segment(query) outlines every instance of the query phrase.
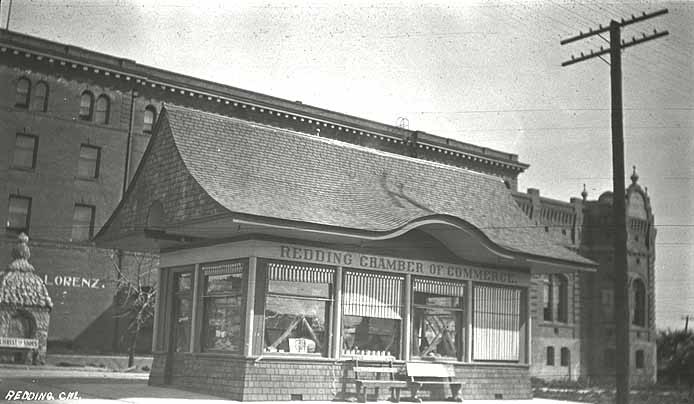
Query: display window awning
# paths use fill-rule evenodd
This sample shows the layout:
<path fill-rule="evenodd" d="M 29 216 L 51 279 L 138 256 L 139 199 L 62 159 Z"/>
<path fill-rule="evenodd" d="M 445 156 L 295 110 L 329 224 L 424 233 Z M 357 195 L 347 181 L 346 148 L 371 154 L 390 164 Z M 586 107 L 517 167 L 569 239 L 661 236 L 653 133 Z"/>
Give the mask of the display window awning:
<path fill-rule="evenodd" d="M 345 274 L 343 297 L 343 314 L 347 316 L 356 316 L 395 319 L 401 319 L 403 310 L 402 304 L 403 277 L 369 273 L 349 272 Z"/>
<path fill-rule="evenodd" d="M 330 284 L 334 282 L 334 269 L 312 266 L 287 263 L 279 263 L 271 262 L 267 264 L 268 272 L 268 276 L 270 280 L 313 283 Z"/>
<path fill-rule="evenodd" d="M 417 292 L 422 292 L 437 295 L 457 297 L 463 297 L 465 294 L 465 284 L 458 282 L 441 281 L 437 280 L 416 278 L 413 283 L 413 290 Z"/>

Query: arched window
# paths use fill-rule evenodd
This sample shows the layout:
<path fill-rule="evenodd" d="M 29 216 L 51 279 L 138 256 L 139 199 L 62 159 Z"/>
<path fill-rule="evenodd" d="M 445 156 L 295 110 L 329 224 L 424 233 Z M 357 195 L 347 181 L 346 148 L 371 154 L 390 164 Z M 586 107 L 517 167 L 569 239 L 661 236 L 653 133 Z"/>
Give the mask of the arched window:
<path fill-rule="evenodd" d="M 83 120 L 87 120 L 88 121 L 92 119 L 93 110 L 94 102 L 94 97 L 92 93 L 88 91 L 84 91 L 81 96 L 79 117 Z"/>
<path fill-rule="evenodd" d="M 546 364 L 549 366 L 554 366 L 555 362 L 555 354 L 554 347 L 550 346 L 549 345 L 546 349 Z"/>
<path fill-rule="evenodd" d="M 564 276 L 560 275 L 554 275 L 554 286 L 556 289 L 557 300 L 556 311 L 556 321 L 566 323 L 568 319 L 568 281 Z"/>
<path fill-rule="evenodd" d="M 45 82 L 41 81 L 36 86 L 34 90 L 31 102 L 31 109 L 33 110 L 45 112 L 47 110 L 48 92 L 48 87 Z"/>
<path fill-rule="evenodd" d="M 545 276 L 542 280 L 543 304 L 543 319 L 546 321 L 553 321 L 552 310 L 552 291 L 551 282 L 549 277 Z"/>
<path fill-rule="evenodd" d="M 151 133 L 153 127 L 156 120 L 156 116 L 157 112 L 155 106 L 150 105 L 145 108 L 144 115 L 143 133 Z"/>
<path fill-rule="evenodd" d="M 644 283 L 641 279 L 634 279 L 631 290 L 632 296 L 632 324 L 639 326 L 645 327 L 646 323 L 646 291 Z"/>
<path fill-rule="evenodd" d="M 110 101 L 108 97 L 104 95 L 98 97 L 96 102 L 95 117 L 94 122 L 101 124 L 108 124 L 109 122 L 110 105 Z"/>
<path fill-rule="evenodd" d="M 15 102 L 15 106 L 21 108 L 28 108 L 29 104 L 29 100 L 31 87 L 31 82 L 26 78 L 23 77 L 18 80 L 16 88 Z"/>
<path fill-rule="evenodd" d="M 542 287 L 543 293 L 543 319 L 546 321 L 561 322 L 568 322 L 568 281 L 565 276 L 554 274 L 544 278 Z"/>

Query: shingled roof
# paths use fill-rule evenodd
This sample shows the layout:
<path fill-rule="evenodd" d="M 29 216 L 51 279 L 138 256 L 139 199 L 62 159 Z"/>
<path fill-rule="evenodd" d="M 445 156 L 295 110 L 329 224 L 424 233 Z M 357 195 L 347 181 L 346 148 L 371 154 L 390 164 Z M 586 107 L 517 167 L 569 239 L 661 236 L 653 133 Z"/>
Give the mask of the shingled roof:
<path fill-rule="evenodd" d="M 510 251 L 573 262 L 585 266 L 593 266 L 592 262 L 556 244 L 527 218 L 517 205 L 501 179 L 460 168 L 403 156 L 215 114 L 167 104 L 161 116 L 155 136 L 170 136 L 185 169 L 208 197 L 216 203 L 215 214 L 221 209 L 228 212 L 359 231 L 386 233 L 395 231 L 415 221 L 430 217 L 451 217 L 474 226 L 495 244 Z M 160 159 L 163 139 L 154 140 L 143 160 L 156 156 Z M 139 172 L 132 186 L 137 187 Z"/>
<path fill-rule="evenodd" d="M 18 244 L 12 249 L 12 256 L 13 260 L 5 271 L 0 276 L 0 304 L 4 304 L 16 307 L 39 307 L 52 308 L 52 301 L 45 285 L 40 277 L 34 273 L 34 267 L 29 263 L 30 253 L 28 245 L 28 237 L 23 233 L 18 236 Z"/>

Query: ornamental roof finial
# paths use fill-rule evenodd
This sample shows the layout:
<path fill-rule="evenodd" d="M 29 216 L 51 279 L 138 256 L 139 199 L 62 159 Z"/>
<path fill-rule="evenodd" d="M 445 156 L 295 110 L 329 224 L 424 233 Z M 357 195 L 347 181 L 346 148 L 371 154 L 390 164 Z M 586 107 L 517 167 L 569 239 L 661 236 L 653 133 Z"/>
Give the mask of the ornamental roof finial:
<path fill-rule="evenodd" d="M 638 174 L 636 172 L 636 166 L 633 166 L 633 173 L 630 178 L 631 178 L 632 182 L 632 184 L 636 184 L 639 178 Z"/>
<path fill-rule="evenodd" d="M 28 244 L 29 239 L 27 235 L 23 232 L 18 235 L 18 240 L 17 244 L 13 247 L 11 255 L 13 260 L 21 259 L 30 260 L 30 250 Z"/>
<path fill-rule="evenodd" d="M 581 195 L 583 199 L 583 201 L 586 201 L 588 194 L 587 189 L 586 191 L 586 186 L 587 185 L 583 184 L 583 192 L 582 190 Z"/>

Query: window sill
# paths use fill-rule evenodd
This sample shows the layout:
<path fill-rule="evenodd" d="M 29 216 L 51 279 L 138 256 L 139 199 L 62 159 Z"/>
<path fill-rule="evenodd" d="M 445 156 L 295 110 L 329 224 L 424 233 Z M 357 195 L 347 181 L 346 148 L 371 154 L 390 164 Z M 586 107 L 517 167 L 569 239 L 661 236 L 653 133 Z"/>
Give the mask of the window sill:
<path fill-rule="evenodd" d="M 480 361 L 464 362 L 453 360 L 436 360 L 435 363 L 444 363 L 453 365 L 458 366 L 482 366 L 499 367 L 497 366 L 511 367 L 528 368 L 530 365 L 526 363 L 511 362 L 495 361 Z M 409 362 L 429 363 L 433 362 L 430 360 L 425 360 L 418 358 L 412 358 Z"/>
<path fill-rule="evenodd" d="M 222 360 L 227 359 L 235 359 L 259 362 L 267 360 L 276 360 L 317 362 L 336 363 L 350 362 L 356 359 L 372 362 L 379 362 L 352 357 L 329 358 L 327 357 L 297 354 L 275 355 L 270 355 L 264 354 L 259 356 L 245 357 L 244 355 L 236 353 L 212 352 L 178 352 L 173 354 L 198 357 L 203 358 L 214 358 Z M 463 362 L 452 360 L 454 361 L 436 361 L 434 362 L 450 364 L 455 366 L 468 367 L 478 366 L 487 367 L 498 367 L 529 368 L 531 364 L 521 363 L 492 361 L 478 362 Z M 398 358 L 392 361 L 380 360 L 385 363 L 388 362 L 401 365 L 407 362 Z M 409 362 L 430 363 L 433 361 L 413 358 Z M 167 355 L 166 351 L 154 351 L 153 355 Z"/>

